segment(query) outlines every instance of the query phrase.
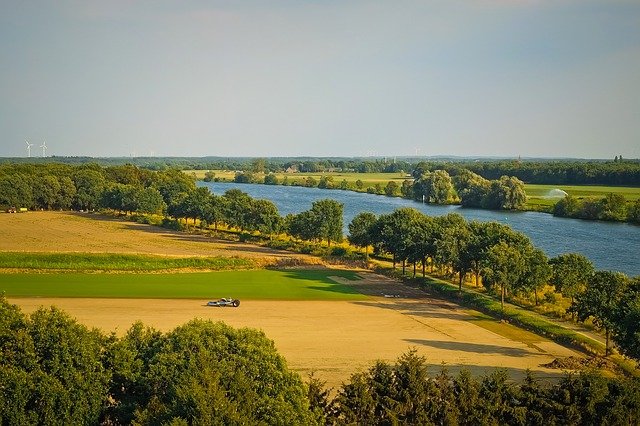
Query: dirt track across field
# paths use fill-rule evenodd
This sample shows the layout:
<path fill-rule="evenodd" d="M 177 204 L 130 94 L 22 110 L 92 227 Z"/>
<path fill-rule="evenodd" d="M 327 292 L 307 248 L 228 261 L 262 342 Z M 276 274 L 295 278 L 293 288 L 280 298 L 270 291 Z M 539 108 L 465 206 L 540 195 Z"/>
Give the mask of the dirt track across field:
<path fill-rule="evenodd" d="M 243 300 L 240 308 L 213 308 L 204 306 L 207 300 L 181 300 L 45 298 L 10 299 L 26 312 L 31 312 L 41 306 L 56 305 L 86 325 L 100 328 L 106 332 L 116 331 L 121 336 L 136 319 L 165 332 L 194 318 L 221 320 L 233 326 L 259 328 L 274 341 L 280 353 L 287 359 L 289 366 L 304 376 L 313 371 L 330 386 L 336 387 L 354 372 L 365 369 L 378 359 L 392 361 L 410 348 L 414 348 L 433 365 L 432 372 L 438 372 L 443 363 L 453 372 L 465 366 L 477 374 L 499 367 L 505 368 L 515 377 L 521 376 L 527 368 L 544 377 L 557 377 L 562 373 L 539 366 L 556 358 L 578 354 L 543 338 L 519 330 L 509 325 L 480 320 L 454 304 L 429 297 L 423 293 L 390 279 L 367 272 L 361 272 L 362 280 L 347 283 L 370 298 L 360 302 L 331 301 L 261 301 Z M 278 259 L 292 259 L 307 263 L 318 262 L 315 258 L 246 244 L 217 241 L 207 237 L 175 232 L 98 215 L 55 212 L 31 212 L 23 214 L 0 214 L 0 251 L 51 252 L 103 252 L 140 253 L 188 256 L 243 256 L 269 260 Z"/>

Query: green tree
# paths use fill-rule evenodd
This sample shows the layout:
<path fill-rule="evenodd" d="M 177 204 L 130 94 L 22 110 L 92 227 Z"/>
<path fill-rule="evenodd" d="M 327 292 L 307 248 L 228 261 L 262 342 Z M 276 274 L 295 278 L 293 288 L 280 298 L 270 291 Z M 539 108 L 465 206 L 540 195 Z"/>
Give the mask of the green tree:
<path fill-rule="evenodd" d="M 252 160 L 250 169 L 252 173 L 260 174 L 265 173 L 267 165 L 267 160 L 264 158 L 256 158 Z"/>
<path fill-rule="evenodd" d="M 328 245 L 330 246 L 332 241 L 339 242 L 342 240 L 343 216 L 343 204 L 331 199 L 323 199 L 312 203 L 311 213 L 313 215 L 318 238 L 327 240 Z"/>
<path fill-rule="evenodd" d="M 471 271 L 473 266 L 471 257 L 467 255 L 468 251 L 467 246 L 470 244 L 472 237 L 471 231 L 466 221 L 459 215 L 455 215 L 459 217 L 450 219 L 446 221 L 441 221 L 442 225 L 442 230 L 436 243 L 437 249 L 437 256 L 441 263 L 450 266 L 453 272 L 458 274 L 459 282 L 459 292 L 462 292 L 462 286 L 465 275 Z"/>
<path fill-rule="evenodd" d="M 411 255 L 414 248 L 412 234 L 412 230 L 424 215 L 414 208 L 400 208 L 389 214 L 380 215 L 372 229 L 375 243 L 379 248 L 393 255 L 393 264 L 394 270 L 398 260 L 402 261 L 402 272 L 405 273 L 406 261 Z"/>
<path fill-rule="evenodd" d="M 282 228 L 283 220 L 279 213 L 277 208 L 274 203 L 268 200 L 251 200 L 249 207 L 245 214 L 247 224 L 246 225 L 246 229 L 252 231 L 258 231 L 262 234 L 266 235 L 277 234 L 280 230 Z"/>
<path fill-rule="evenodd" d="M 539 249 L 531 247 L 532 248 L 525 253 L 525 268 L 519 280 L 516 284 L 517 288 L 526 292 L 533 292 L 536 306 L 539 304 L 538 296 L 538 292 L 543 286 L 549 282 L 553 274 L 552 268 L 545 253 Z"/>
<path fill-rule="evenodd" d="M 101 172 L 93 169 L 85 168 L 77 171 L 73 177 L 76 188 L 76 193 L 74 203 L 78 209 L 87 210 L 92 210 L 99 207 L 102 195 L 102 193 L 106 186 L 106 181 Z"/>
<path fill-rule="evenodd" d="M 636 360 L 640 360 L 640 277 L 635 277 L 629 284 L 621 299 L 617 305 L 616 318 L 613 324 L 612 332 L 614 341 L 616 342 L 622 353 Z"/>
<path fill-rule="evenodd" d="M 90 331 L 56 308 L 39 308 L 27 318 L 14 306 L 1 297 L 0 302 L 0 395 L 0 424 L 98 424 L 103 407 L 107 402 L 110 372 L 104 368 L 103 360 L 104 338 L 95 330 Z"/>
<path fill-rule="evenodd" d="M 553 212 L 554 216 L 567 217 L 576 217 L 581 207 L 579 201 L 574 197 L 568 194 L 564 198 L 560 200 L 554 205 Z"/>
<path fill-rule="evenodd" d="M 400 194 L 400 188 L 398 184 L 394 181 L 389 181 L 385 187 L 384 189 L 385 195 L 390 196 L 396 196 Z"/>
<path fill-rule="evenodd" d="M 550 281 L 555 287 L 557 291 L 561 292 L 565 297 L 570 297 L 572 303 L 577 295 L 584 291 L 587 282 L 594 272 L 594 268 L 591 262 L 583 255 L 574 253 L 569 253 L 560 255 L 554 258 L 550 259 L 549 263 L 552 268 L 552 275 Z"/>
<path fill-rule="evenodd" d="M 452 202 L 455 200 L 455 194 L 451 177 L 445 170 L 436 170 L 433 172 L 424 174 L 420 179 L 416 180 L 414 184 L 414 198 L 417 200 L 423 200 L 424 202 L 438 204 L 444 204 Z"/>
<path fill-rule="evenodd" d="M 28 183 L 28 179 L 26 175 L 18 173 L 0 177 L 0 205 L 11 207 L 32 207 L 34 203 L 32 190 Z"/>
<path fill-rule="evenodd" d="M 618 221 L 625 221 L 627 218 L 627 203 L 624 195 L 620 194 L 609 193 L 601 200 L 602 208 L 601 214 L 599 218 L 603 220 Z"/>
<path fill-rule="evenodd" d="M 253 172 L 249 171 L 246 171 L 242 172 L 237 172 L 234 177 L 234 182 L 237 183 L 254 183 L 256 180 L 255 174 Z"/>
<path fill-rule="evenodd" d="M 264 178 L 264 184 L 271 185 L 277 185 L 279 182 L 277 176 L 273 173 L 268 173 Z"/>
<path fill-rule="evenodd" d="M 252 200 L 249 195 L 237 189 L 229 189 L 223 196 L 225 199 L 224 205 L 226 209 L 224 214 L 226 223 L 231 226 L 244 230 L 247 226 L 247 220 L 246 213 L 249 209 Z"/>
<path fill-rule="evenodd" d="M 484 199 L 484 208 L 496 209 L 513 210 L 522 208 L 526 202 L 527 199 L 524 187 L 524 183 L 516 177 L 503 176 L 498 180 L 492 181 L 490 186 L 488 195 Z"/>
<path fill-rule="evenodd" d="M 483 277 L 485 282 L 490 285 L 500 286 L 501 306 L 504 310 L 504 300 L 507 290 L 511 288 L 514 284 L 518 282 L 526 267 L 525 260 L 521 249 L 502 241 L 487 250 L 487 254 L 483 271 Z"/>
<path fill-rule="evenodd" d="M 411 180 L 405 179 L 403 182 L 400 190 L 403 198 L 413 199 L 413 183 Z"/>
<path fill-rule="evenodd" d="M 70 208 L 72 204 L 76 194 L 76 188 L 71 178 L 67 176 L 62 176 L 64 177 L 59 178 L 60 190 L 56 199 L 54 206 L 56 208 L 66 210 Z"/>
<path fill-rule="evenodd" d="M 373 226 L 375 225 L 377 218 L 375 214 L 368 212 L 362 212 L 357 214 L 349 224 L 348 227 L 349 232 L 348 239 L 350 243 L 357 246 L 365 249 L 365 261 L 368 261 L 368 247 L 374 243 Z"/>
<path fill-rule="evenodd" d="M 119 396 L 129 408 L 136 404 L 138 408 L 132 413 L 121 413 L 121 417 L 131 416 L 138 424 L 167 424 L 178 421 L 188 424 L 317 424 L 316 418 L 309 408 L 305 387 L 297 375 L 286 368 L 285 360 L 276 352 L 274 343 L 265 337 L 263 333 L 248 328 L 236 330 L 222 323 L 214 323 L 210 321 L 194 320 L 160 337 L 152 333 L 139 344 L 135 341 L 127 346 L 129 360 L 133 358 L 135 369 L 125 382 L 126 388 Z M 141 348 L 143 354 L 136 356 L 137 347 Z"/>
<path fill-rule="evenodd" d="M 56 176 L 48 174 L 36 179 L 33 183 L 33 190 L 34 201 L 37 206 L 49 210 L 56 204 L 61 188 L 58 178 Z"/>
<path fill-rule="evenodd" d="M 583 293 L 579 294 L 569 309 L 571 312 L 575 312 L 580 321 L 584 321 L 591 316 L 593 323 L 599 328 L 605 330 L 606 343 L 605 356 L 609 355 L 609 344 L 611 331 L 615 329 L 616 321 L 619 317 L 619 303 L 623 298 L 629 286 L 629 280 L 625 275 L 618 272 L 604 271 L 597 271 L 588 278 L 586 289 Z"/>
<path fill-rule="evenodd" d="M 166 210 L 167 207 L 160 192 L 156 188 L 150 187 L 145 188 L 138 188 L 136 192 L 136 198 L 135 211 L 140 213 L 155 214 L 163 214 Z"/>
<path fill-rule="evenodd" d="M 454 179 L 454 185 L 463 206 L 468 207 L 482 207 L 491 187 L 491 182 L 488 180 L 468 170 L 465 170 Z"/>
<path fill-rule="evenodd" d="M 334 185 L 333 181 L 333 177 L 328 175 L 324 175 L 322 176 L 321 176 L 317 186 L 322 189 L 332 189 Z"/>
<path fill-rule="evenodd" d="M 215 225 L 213 226 L 216 231 L 220 222 L 224 222 L 226 219 L 225 215 L 228 210 L 227 199 L 224 197 L 212 194 L 209 198 L 208 203 L 204 207 L 203 218 L 207 223 Z"/>
<path fill-rule="evenodd" d="M 161 194 L 168 207 L 175 204 L 186 194 L 195 189 L 195 180 L 187 174 L 175 169 L 169 169 L 169 170 L 158 172 L 152 184 Z"/>
<path fill-rule="evenodd" d="M 633 223 L 640 224 L 640 199 L 638 199 L 629 207 L 628 212 L 627 220 Z"/>
<path fill-rule="evenodd" d="M 319 186 L 318 185 L 318 181 L 314 178 L 311 176 L 307 176 L 305 180 L 304 181 L 303 186 L 311 188 Z"/>
<path fill-rule="evenodd" d="M 296 238 L 299 238 L 303 240 L 317 240 L 319 237 L 316 228 L 316 219 L 314 214 L 310 210 L 304 211 L 298 214 L 289 214 L 284 218 L 285 228 L 290 235 Z"/>

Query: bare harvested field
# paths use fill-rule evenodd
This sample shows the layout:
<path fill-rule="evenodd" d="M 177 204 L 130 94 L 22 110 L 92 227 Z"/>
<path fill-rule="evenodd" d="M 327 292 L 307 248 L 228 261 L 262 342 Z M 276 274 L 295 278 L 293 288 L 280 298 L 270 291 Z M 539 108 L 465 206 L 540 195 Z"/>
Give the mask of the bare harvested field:
<path fill-rule="evenodd" d="M 59 212 L 42 211 L 20 214 L 0 214 L 0 251 L 49 252 L 133 253 L 179 256 L 235 256 L 259 259 L 297 258 L 307 263 L 318 263 L 314 257 L 270 249 L 250 244 L 216 240 L 202 235 L 192 235 L 143 224 L 133 223 L 102 215 L 70 212 Z"/>
<path fill-rule="evenodd" d="M 87 325 L 123 334 L 136 319 L 161 330 L 167 331 L 194 318 L 220 320 L 237 327 L 251 327 L 261 329 L 272 339 L 291 367 L 303 375 L 313 371 L 330 386 L 336 387 L 352 373 L 366 368 L 378 359 L 392 361 L 410 348 L 414 348 L 428 359 L 434 373 L 444 364 L 454 372 L 464 365 L 477 374 L 498 367 L 506 368 L 516 378 L 529 368 L 541 377 L 556 377 L 562 373 L 539 366 L 556 358 L 578 354 L 543 338 L 497 321 L 480 318 L 451 303 L 435 299 L 390 279 L 367 272 L 361 272 L 362 280 L 344 282 L 369 297 L 363 301 L 287 301 L 243 300 L 240 308 L 213 308 L 204 306 L 206 300 L 182 300 L 43 298 L 10 298 L 28 313 L 42 306 L 56 305 Z M 0 251 L 55 252 L 61 251 L 139 253 L 168 255 L 239 256 L 288 258 L 299 257 L 313 263 L 315 258 L 266 249 L 258 246 L 220 241 L 118 220 L 104 216 L 56 212 L 32 212 L 24 214 L 0 214 Z M 333 280 L 342 282 L 339 276 Z"/>
<path fill-rule="evenodd" d="M 372 297 L 367 301 L 352 302 L 336 301 L 242 301 L 240 308 L 214 308 L 204 306 L 206 300 L 65 299 L 11 299 L 29 313 L 41 305 L 56 305 L 77 318 L 83 324 L 123 334 L 136 319 L 161 330 L 167 331 L 193 318 L 220 320 L 237 327 L 251 327 L 263 330 L 268 337 L 274 340 L 278 350 L 287 360 L 290 367 L 305 376 L 312 370 L 332 387 L 336 387 L 353 372 L 364 369 L 379 359 L 391 361 L 410 348 L 415 348 L 434 365 L 432 371 L 437 372 L 443 362 L 453 372 L 466 365 L 476 374 L 498 367 L 506 368 L 514 376 L 521 376 L 526 369 L 531 369 L 540 377 L 554 377 L 561 373 L 539 366 L 559 356 L 580 356 L 568 349 L 529 333 L 524 342 L 508 338 L 510 325 L 498 324 L 499 334 L 477 324 L 476 319 L 454 305 L 428 299 L 412 299 Z"/>

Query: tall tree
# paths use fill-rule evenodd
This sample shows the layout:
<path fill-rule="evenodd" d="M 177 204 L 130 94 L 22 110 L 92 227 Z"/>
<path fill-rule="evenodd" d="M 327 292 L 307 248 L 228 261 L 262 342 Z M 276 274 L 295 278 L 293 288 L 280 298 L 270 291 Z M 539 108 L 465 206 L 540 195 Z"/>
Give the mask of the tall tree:
<path fill-rule="evenodd" d="M 617 312 L 612 331 L 613 337 L 622 353 L 636 360 L 640 360 L 640 277 L 635 277 L 630 283 L 617 305 Z"/>
<path fill-rule="evenodd" d="M 594 272 L 594 268 L 591 262 L 585 256 L 575 253 L 569 253 L 560 255 L 554 258 L 550 259 L 549 263 L 552 268 L 552 275 L 550 279 L 551 284 L 566 297 L 570 297 L 572 303 L 577 295 L 584 291 L 588 280 Z"/>
<path fill-rule="evenodd" d="M 501 297 L 501 306 L 504 310 L 504 300 L 507 290 L 511 288 L 514 284 L 518 282 L 525 269 L 525 259 L 521 249 L 502 241 L 488 249 L 483 272 L 483 279 L 487 284 L 492 285 L 499 286 Z"/>
<path fill-rule="evenodd" d="M 610 346 L 610 339 L 611 331 L 614 329 L 619 318 L 619 311 L 620 301 L 623 300 L 625 293 L 629 287 L 629 279 L 623 274 L 618 272 L 604 271 L 597 271 L 589 277 L 585 291 L 577 296 L 569 310 L 576 313 L 579 320 L 584 321 L 591 316 L 593 323 L 599 328 L 604 330 L 606 339 L 605 356 L 609 356 Z"/>
<path fill-rule="evenodd" d="M 324 199 L 312 203 L 311 213 L 314 217 L 316 225 L 317 234 L 320 239 L 325 239 L 330 247 L 332 241 L 339 242 L 342 240 L 343 216 L 343 204 L 331 199 Z"/>
<path fill-rule="evenodd" d="M 548 283 L 553 273 L 552 268 L 545 253 L 539 249 L 531 247 L 532 248 L 525 253 L 525 268 L 521 277 L 516 285 L 518 288 L 528 292 L 533 291 L 536 307 L 539 303 L 538 296 L 538 292 L 544 285 Z"/>
<path fill-rule="evenodd" d="M 375 214 L 368 212 L 362 212 L 357 214 L 349 224 L 348 227 L 349 232 L 348 239 L 350 243 L 359 247 L 364 248 L 365 252 L 365 261 L 368 262 L 368 247 L 374 243 L 373 227 L 377 219 Z"/>
<path fill-rule="evenodd" d="M 78 209 L 88 210 L 92 210 L 99 207 L 103 190 L 105 189 L 106 181 L 101 172 L 90 168 L 85 168 L 77 171 L 73 177 L 76 188 L 76 193 L 74 203 Z"/>

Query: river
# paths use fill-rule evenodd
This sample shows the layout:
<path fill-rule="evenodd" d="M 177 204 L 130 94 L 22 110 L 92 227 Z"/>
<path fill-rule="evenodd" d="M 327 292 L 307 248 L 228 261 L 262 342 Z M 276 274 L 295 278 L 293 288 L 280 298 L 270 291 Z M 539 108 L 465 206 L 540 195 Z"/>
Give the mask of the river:
<path fill-rule="evenodd" d="M 401 198 L 337 190 L 327 190 L 292 186 L 206 182 L 199 181 L 197 185 L 208 187 L 215 195 L 221 195 L 229 189 L 236 188 L 248 193 L 251 197 L 271 200 L 278 208 L 281 214 L 296 213 L 309 209 L 313 201 L 330 198 L 344 204 L 344 233 L 347 234 L 347 225 L 357 213 L 367 211 L 377 214 L 389 213 L 401 207 L 413 207 L 430 216 L 438 216 L 453 212 L 459 213 L 469 220 L 494 221 L 506 224 L 530 237 L 534 244 L 543 250 L 551 257 L 564 253 L 573 252 L 581 253 L 590 259 L 597 269 L 621 271 L 631 276 L 640 275 L 640 226 L 622 223 L 591 221 L 555 217 L 549 214 L 536 212 L 512 212 L 462 208 L 458 206 L 444 206 L 424 204 Z"/>

